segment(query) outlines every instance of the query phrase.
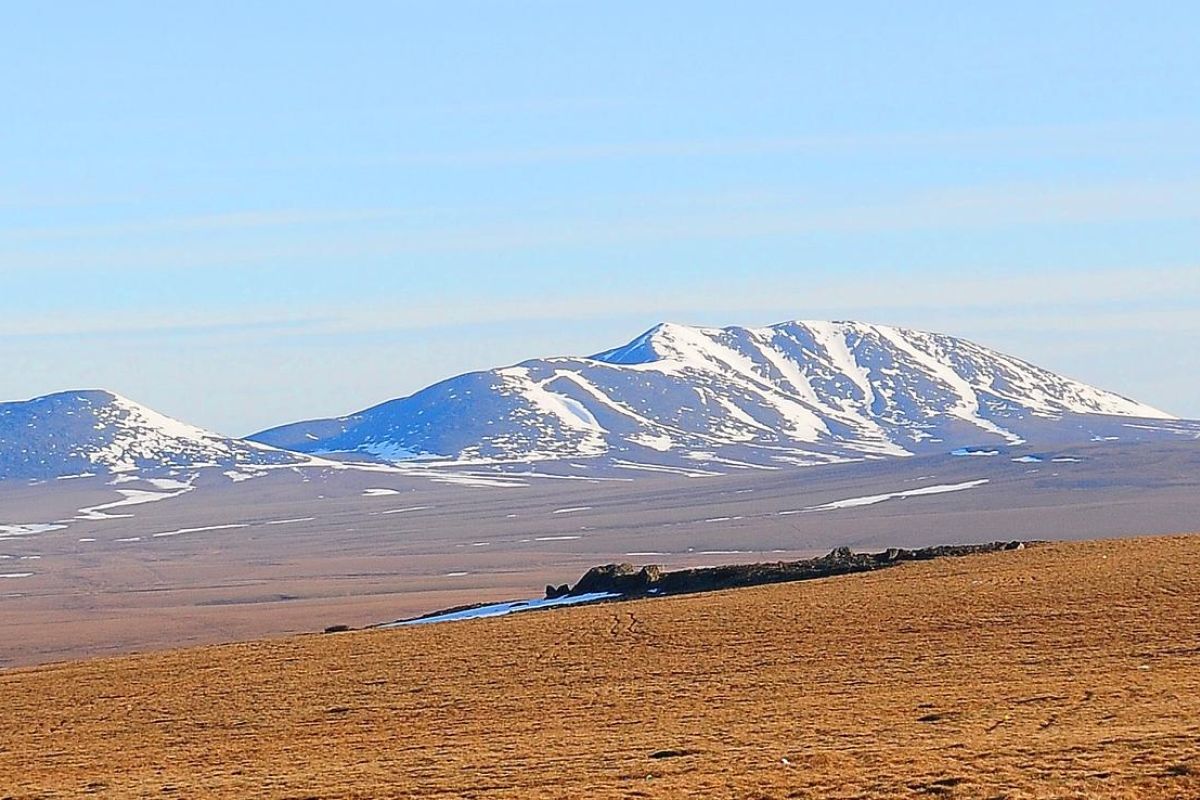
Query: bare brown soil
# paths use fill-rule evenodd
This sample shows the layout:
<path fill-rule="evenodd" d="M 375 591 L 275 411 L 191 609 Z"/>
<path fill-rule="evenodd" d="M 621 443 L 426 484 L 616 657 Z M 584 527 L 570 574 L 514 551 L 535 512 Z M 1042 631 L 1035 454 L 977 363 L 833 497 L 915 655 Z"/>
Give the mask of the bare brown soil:
<path fill-rule="evenodd" d="M 1200 536 L 1047 545 L 1019 551 L 906 564 L 882 572 L 724 592 L 595 606 L 490 620 L 218 646 L 0 672 L 0 797 L 392 798 L 412 797 L 1185 798 L 1200 797 Z"/>

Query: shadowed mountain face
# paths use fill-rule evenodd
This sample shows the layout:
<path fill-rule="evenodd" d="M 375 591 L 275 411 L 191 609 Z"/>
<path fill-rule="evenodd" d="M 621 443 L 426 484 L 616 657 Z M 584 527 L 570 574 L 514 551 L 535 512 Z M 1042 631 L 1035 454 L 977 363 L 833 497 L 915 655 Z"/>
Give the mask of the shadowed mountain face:
<path fill-rule="evenodd" d="M 896 456 L 1035 441 L 1101 438 L 1133 417 L 1168 421 L 1172 417 L 1154 408 L 1053 373 L 1020 360 L 950 336 L 855 322 L 790 322 L 764 328 L 696 328 L 662 323 L 627 345 L 586 358 L 557 358 L 527 361 L 515 366 L 459 376 L 418 392 L 345 417 L 302 422 L 267 430 L 249 438 L 276 447 L 310 453 L 350 452 L 389 461 L 436 457 L 492 463 L 592 459 L 613 463 L 685 464 L 733 459 L 761 465 L 820 464 L 853 458 Z"/>
<path fill-rule="evenodd" d="M 41 479 L 67 476 L 114 473 L 153 475 L 183 468 L 281 465 L 307 462 L 311 459 L 252 442 L 226 438 L 173 419 L 105 390 L 61 392 L 27 401 L 0 404 L 0 479 Z"/>

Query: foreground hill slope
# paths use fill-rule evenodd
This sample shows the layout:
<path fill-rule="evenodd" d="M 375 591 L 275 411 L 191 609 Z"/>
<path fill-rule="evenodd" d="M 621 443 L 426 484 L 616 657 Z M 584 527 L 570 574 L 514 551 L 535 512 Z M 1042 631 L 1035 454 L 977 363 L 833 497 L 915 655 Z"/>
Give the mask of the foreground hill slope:
<path fill-rule="evenodd" d="M 483 462 L 520 462 L 575 459 L 668 463 L 704 461 L 719 456 L 766 465 L 824 463 L 852 458 L 947 451 L 960 446 L 1016 444 L 1029 439 L 1089 438 L 1130 432 L 1121 428 L 1121 418 L 1171 419 L 1161 411 L 955 337 L 867 323 L 798 321 L 761 328 L 701 328 L 662 323 L 625 346 L 586 358 L 539 359 L 504 368 L 458 376 L 418 392 L 345 417 L 301 422 L 264 431 L 249 438 L 277 447 L 309 453 L 348 452 L 394 461 L 431 456 Z"/>
<path fill-rule="evenodd" d="M 0 796 L 16 798 L 81 796 L 350 797 L 725 797 L 1176 798 L 1200 796 L 1200 620 L 1194 608 L 1200 588 L 1200 536 L 1047 545 L 1013 552 L 903 565 L 882 573 L 390 631 L 304 637 L 0 672 Z"/>

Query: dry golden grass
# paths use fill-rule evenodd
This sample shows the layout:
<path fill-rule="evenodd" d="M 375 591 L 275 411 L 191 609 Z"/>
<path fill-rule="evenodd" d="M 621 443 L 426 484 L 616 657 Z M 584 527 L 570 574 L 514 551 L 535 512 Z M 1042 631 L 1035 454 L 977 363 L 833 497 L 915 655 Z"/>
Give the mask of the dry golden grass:
<path fill-rule="evenodd" d="M 879 574 L 394 631 L 311 636 L 0 672 L 0 797 L 390 798 L 395 797 L 709 797 L 1200 798 L 1200 536 L 1044 546 L 1023 551 L 899 566 Z"/>

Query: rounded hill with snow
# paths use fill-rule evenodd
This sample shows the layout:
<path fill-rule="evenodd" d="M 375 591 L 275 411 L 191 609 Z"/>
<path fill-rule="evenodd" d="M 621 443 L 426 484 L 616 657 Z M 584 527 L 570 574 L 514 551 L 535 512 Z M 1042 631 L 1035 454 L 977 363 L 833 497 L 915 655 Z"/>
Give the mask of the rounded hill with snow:
<path fill-rule="evenodd" d="M 254 442 L 227 438 L 165 416 L 125 398 L 103 390 L 67 391 L 19 402 L 0 403 L 0 479 L 40 479 L 78 475 L 117 473 L 156 474 L 181 468 L 224 467 L 302 463 L 309 459 Z"/>
<path fill-rule="evenodd" d="M 412 394 L 345 417 L 302 422 L 267 430 L 249 438 L 276 447 L 310 453 L 352 453 L 392 461 L 424 457 L 495 463 L 597 458 L 619 463 L 742 461 L 759 465 L 814 464 L 858 458 L 950 451 L 959 447 L 1097 435 L 1120 418 L 1172 419 L 1162 411 L 955 337 L 867 323 L 794 321 L 763 328 L 704 328 L 662 323 L 626 345 L 585 358 L 549 358 L 453 378 Z"/>

